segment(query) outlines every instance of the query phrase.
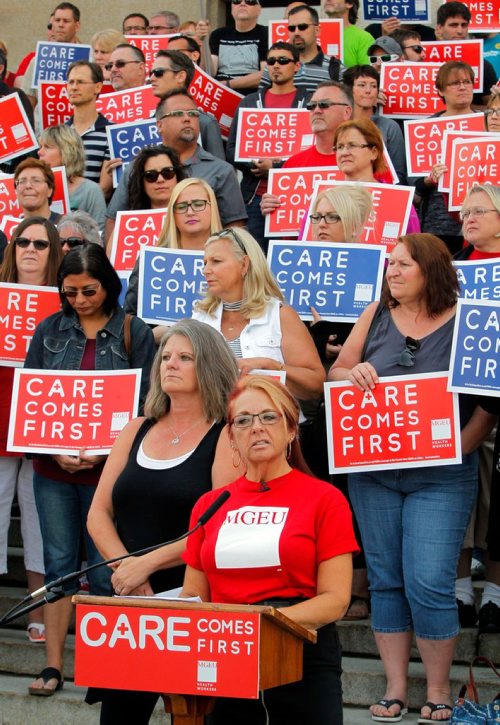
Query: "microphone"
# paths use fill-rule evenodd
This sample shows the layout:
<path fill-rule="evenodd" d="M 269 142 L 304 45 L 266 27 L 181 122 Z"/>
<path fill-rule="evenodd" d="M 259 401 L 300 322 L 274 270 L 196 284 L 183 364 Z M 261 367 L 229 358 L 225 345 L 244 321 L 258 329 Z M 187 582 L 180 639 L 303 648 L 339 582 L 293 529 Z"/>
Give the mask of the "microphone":
<path fill-rule="evenodd" d="M 263 492 L 270 491 L 271 489 L 267 484 L 265 481 L 261 480 L 260 483 L 260 485 L 259 492 Z"/>
<path fill-rule="evenodd" d="M 209 520 L 227 500 L 231 494 L 228 490 L 224 490 L 198 519 L 196 525 L 191 529 L 174 539 L 154 545 L 129 553 L 100 562 L 63 576 L 56 579 L 44 586 L 25 596 L 23 600 L 8 611 L 0 620 L 0 626 L 10 620 L 9 616 L 13 611 L 27 602 L 45 594 L 49 593 L 54 589 L 70 581 L 77 579 L 84 574 L 97 568 L 121 561 L 134 556 L 141 556 L 156 550 L 170 544 L 176 543 L 186 538 L 206 524 Z M 41 600 L 40 604 L 45 603 Z"/>

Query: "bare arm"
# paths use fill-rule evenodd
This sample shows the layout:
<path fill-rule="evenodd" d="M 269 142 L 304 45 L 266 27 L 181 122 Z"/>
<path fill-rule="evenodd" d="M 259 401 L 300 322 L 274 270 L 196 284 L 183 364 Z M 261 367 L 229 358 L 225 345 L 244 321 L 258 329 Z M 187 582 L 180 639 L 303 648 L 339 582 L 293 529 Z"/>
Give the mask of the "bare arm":
<path fill-rule="evenodd" d="M 263 60 L 260 64 L 260 71 L 255 71 L 246 75 L 232 78 L 226 82 L 229 88 L 237 91 L 255 88 L 257 88 L 261 79 L 263 70 L 266 64 Z"/>
<path fill-rule="evenodd" d="M 180 596 L 183 597 L 190 597 L 199 596 L 204 601 L 210 601 L 210 590 L 207 577 L 204 572 L 187 565 L 186 568 L 183 586 Z"/>

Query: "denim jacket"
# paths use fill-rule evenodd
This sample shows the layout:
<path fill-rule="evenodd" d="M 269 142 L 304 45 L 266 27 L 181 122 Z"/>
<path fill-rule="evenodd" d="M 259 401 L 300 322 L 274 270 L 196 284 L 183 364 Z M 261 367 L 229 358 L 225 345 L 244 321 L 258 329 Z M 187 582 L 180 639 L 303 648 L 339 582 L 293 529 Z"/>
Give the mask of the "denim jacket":
<path fill-rule="evenodd" d="M 139 318 L 133 317 L 131 321 L 131 342 L 130 356 L 125 350 L 123 330 L 125 314 L 120 306 L 97 334 L 96 343 L 95 370 L 118 370 L 136 368 L 142 369 L 139 408 L 142 409 L 149 386 L 150 369 L 156 350 L 153 334 L 148 326 Z M 24 364 L 24 368 L 56 370 L 80 370 L 86 341 L 85 334 L 75 313 L 65 314 L 59 311 L 44 320 L 36 327 Z"/>

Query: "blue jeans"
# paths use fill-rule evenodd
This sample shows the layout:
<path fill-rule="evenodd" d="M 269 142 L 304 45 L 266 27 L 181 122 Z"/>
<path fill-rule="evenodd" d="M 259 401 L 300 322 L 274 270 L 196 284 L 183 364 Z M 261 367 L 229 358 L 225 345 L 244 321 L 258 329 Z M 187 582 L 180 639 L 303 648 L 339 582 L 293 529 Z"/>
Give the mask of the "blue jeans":
<path fill-rule="evenodd" d="M 68 574 L 81 568 L 82 543 L 84 541 L 88 566 L 103 561 L 87 531 L 86 520 L 96 486 L 69 483 L 52 480 L 34 472 L 34 483 L 35 500 L 39 516 L 43 543 L 46 584 L 57 578 Z M 104 565 L 88 573 L 91 593 L 95 595 L 110 595 L 112 591 L 110 582 L 111 570 Z M 65 584 L 64 590 L 67 595 L 75 593 L 79 590 L 78 580 Z"/>
<path fill-rule="evenodd" d="M 477 491 L 477 454 L 463 456 L 463 464 L 349 474 L 349 491 L 352 504 L 360 528 L 367 565 L 371 596 L 372 626 L 375 632 L 392 633 L 414 630 L 417 636 L 428 639 L 448 639 L 458 634 L 459 626 L 455 594 L 455 580 L 459 555 Z"/>

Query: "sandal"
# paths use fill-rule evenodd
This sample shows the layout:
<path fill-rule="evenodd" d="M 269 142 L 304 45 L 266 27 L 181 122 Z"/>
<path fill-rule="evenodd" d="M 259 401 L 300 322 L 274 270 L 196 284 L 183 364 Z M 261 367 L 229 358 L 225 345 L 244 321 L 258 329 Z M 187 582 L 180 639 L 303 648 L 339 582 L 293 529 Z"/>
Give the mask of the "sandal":
<path fill-rule="evenodd" d="M 404 705 L 402 701 L 398 699 L 380 699 L 373 705 L 379 705 L 387 709 L 394 705 L 399 705 L 400 711 L 391 715 L 382 716 L 371 714 L 371 720 L 378 722 L 400 722 L 404 715 L 408 714 L 408 710 Z"/>
<path fill-rule="evenodd" d="M 453 708 L 452 706 L 447 704 L 441 703 L 436 704 L 428 700 L 423 707 L 427 707 L 430 709 L 430 713 L 429 717 L 424 717 L 422 716 L 418 718 L 419 725 L 435 725 L 435 723 L 446 723 L 450 721 L 451 716 Z M 433 713 L 444 710 L 449 710 L 449 717 L 442 719 L 437 719 L 432 717 Z"/>
<path fill-rule="evenodd" d="M 368 619 L 370 615 L 370 601 L 368 598 L 352 595 L 349 607 L 343 618 L 346 621 L 356 621 Z"/>
<path fill-rule="evenodd" d="M 45 643 L 45 624 L 37 622 L 33 622 L 28 624 L 27 631 L 27 636 L 29 641 L 36 644 L 41 643 Z M 37 634 L 35 636 L 32 632 L 34 629 Z"/>
<path fill-rule="evenodd" d="M 41 688 L 30 686 L 29 689 L 29 695 L 48 697 L 52 695 L 63 687 L 64 681 L 59 670 L 53 667 L 45 667 L 42 671 L 35 679 L 42 679 L 45 686 L 53 678 L 57 681 L 56 688 L 43 687 Z"/>

